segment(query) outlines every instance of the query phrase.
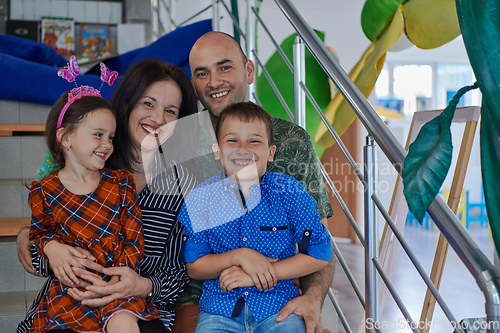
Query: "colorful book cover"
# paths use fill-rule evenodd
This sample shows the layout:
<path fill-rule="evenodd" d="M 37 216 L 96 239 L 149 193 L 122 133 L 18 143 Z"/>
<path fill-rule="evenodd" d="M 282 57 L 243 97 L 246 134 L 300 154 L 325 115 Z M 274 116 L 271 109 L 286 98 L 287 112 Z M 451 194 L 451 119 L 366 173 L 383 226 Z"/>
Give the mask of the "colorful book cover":
<path fill-rule="evenodd" d="M 42 17 L 41 26 L 41 30 L 42 42 L 57 51 L 60 55 L 69 57 L 74 54 L 75 45 L 74 42 L 74 23 L 73 18 L 64 18 Z"/>
<path fill-rule="evenodd" d="M 81 47 L 82 57 L 87 57 L 92 59 L 109 57 L 111 55 L 111 51 L 109 31 L 109 25 L 101 24 L 86 24 L 82 23 L 80 26 L 81 34 L 80 33 L 81 41 Z"/>

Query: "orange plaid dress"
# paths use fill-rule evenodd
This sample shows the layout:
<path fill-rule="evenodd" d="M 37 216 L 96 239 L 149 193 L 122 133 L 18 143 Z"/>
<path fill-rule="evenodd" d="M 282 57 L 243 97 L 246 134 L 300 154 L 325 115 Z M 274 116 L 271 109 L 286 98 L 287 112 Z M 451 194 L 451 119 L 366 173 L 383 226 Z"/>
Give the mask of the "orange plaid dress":
<path fill-rule="evenodd" d="M 68 191 L 61 183 L 57 171 L 39 182 L 33 181 L 29 195 L 32 212 L 30 239 L 35 242 L 35 247 L 41 257 L 46 257 L 43 251 L 45 245 L 52 240 L 88 250 L 96 258 L 98 263 L 105 267 L 118 266 L 128 266 L 138 272 L 144 251 L 144 240 L 140 208 L 136 200 L 134 179 L 128 171 L 120 170 L 114 171 L 102 169 L 100 184 L 93 192 L 83 195 L 76 195 Z M 52 329 L 69 329 L 79 332 L 101 332 L 113 314 L 122 311 L 129 311 L 142 320 L 151 320 L 159 317 L 158 312 L 152 303 L 142 298 L 133 297 L 116 300 L 104 307 L 96 308 L 83 305 L 67 294 L 68 288 L 55 278 L 39 304 L 32 326 L 28 332 L 46 332 Z M 109 276 L 102 275 L 104 279 L 109 280 Z"/>

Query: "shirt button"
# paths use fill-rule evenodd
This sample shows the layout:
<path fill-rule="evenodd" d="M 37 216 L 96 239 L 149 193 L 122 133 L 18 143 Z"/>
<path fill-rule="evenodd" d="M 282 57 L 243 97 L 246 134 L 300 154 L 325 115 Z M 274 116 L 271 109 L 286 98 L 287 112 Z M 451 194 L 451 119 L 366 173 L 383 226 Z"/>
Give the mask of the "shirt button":
<path fill-rule="evenodd" d="M 273 226 L 272 231 L 276 231 L 277 229 L 278 228 L 274 227 Z"/>
<path fill-rule="evenodd" d="M 243 240 L 245 243 L 247 241 L 247 237 L 243 237 L 242 241 Z"/>
<path fill-rule="evenodd" d="M 248 291 L 245 291 L 244 294 L 246 296 L 248 296 L 249 292 L 248 294 Z"/>
<path fill-rule="evenodd" d="M 305 234 L 305 236 L 309 236 L 310 232 L 309 234 L 309 231 L 307 231 L 303 234 Z"/>
<path fill-rule="evenodd" d="M 245 208 L 244 210 L 245 214 L 247 212 L 247 208 Z"/>
<path fill-rule="evenodd" d="M 264 188 L 267 189 L 267 185 L 263 185 Z"/>
<path fill-rule="evenodd" d="M 234 188 L 234 185 L 232 184 L 229 185 L 231 186 L 229 187 Z"/>
<path fill-rule="evenodd" d="M 183 240 L 186 241 L 187 239 L 186 235 L 185 237 L 184 235 Z"/>

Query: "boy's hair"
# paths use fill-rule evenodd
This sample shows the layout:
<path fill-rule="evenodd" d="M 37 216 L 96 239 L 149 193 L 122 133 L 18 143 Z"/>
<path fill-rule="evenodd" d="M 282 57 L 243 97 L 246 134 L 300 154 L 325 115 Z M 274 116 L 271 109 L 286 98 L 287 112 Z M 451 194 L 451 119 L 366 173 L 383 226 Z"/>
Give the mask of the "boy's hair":
<path fill-rule="evenodd" d="M 84 117 L 98 109 L 108 109 L 115 115 L 110 103 L 101 97 L 93 96 L 85 96 L 74 101 L 68 108 L 63 118 L 61 128 L 66 129 L 65 135 L 75 131 L 79 124 L 84 118 Z M 54 161 L 59 164 L 61 168 L 65 166 L 65 157 L 64 157 L 62 144 L 56 140 L 57 126 L 58 119 L 61 111 L 68 100 L 68 92 L 65 92 L 60 96 L 51 109 L 47 118 L 45 132 L 46 142 L 49 149 L 54 158 Z"/>
<path fill-rule="evenodd" d="M 234 117 L 244 122 L 250 123 L 256 120 L 256 119 L 262 121 L 265 125 L 268 138 L 268 144 L 270 147 L 273 143 L 273 129 L 271 117 L 268 112 L 261 107 L 251 102 L 241 102 L 230 105 L 224 109 L 219 116 L 216 128 L 216 137 L 218 144 L 220 139 L 220 133 L 222 125 L 227 118 Z"/>

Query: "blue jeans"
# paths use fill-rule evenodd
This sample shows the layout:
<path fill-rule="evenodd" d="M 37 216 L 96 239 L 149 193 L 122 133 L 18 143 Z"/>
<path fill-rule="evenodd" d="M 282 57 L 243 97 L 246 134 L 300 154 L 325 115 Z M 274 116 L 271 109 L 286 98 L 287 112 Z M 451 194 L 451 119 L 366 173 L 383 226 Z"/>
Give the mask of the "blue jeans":
<path fill-rule="evenodd" d="M 260 322 L 256 322 L 251 312 L 246 303 L 239 316 L 230 318 L 219 315 L 209 313 L 201 310 L 198 319 L 195 333 L 215 332 L 226 333 L 232 332 L 261 333 L 265 333 L 269 332 L 276 333 L 307 332 L 303 318 L 300 317 L 292 313 L 291 315 L 281 322 L 277 324 L 276 319 L 278 314 L 273 315 Z"/>

